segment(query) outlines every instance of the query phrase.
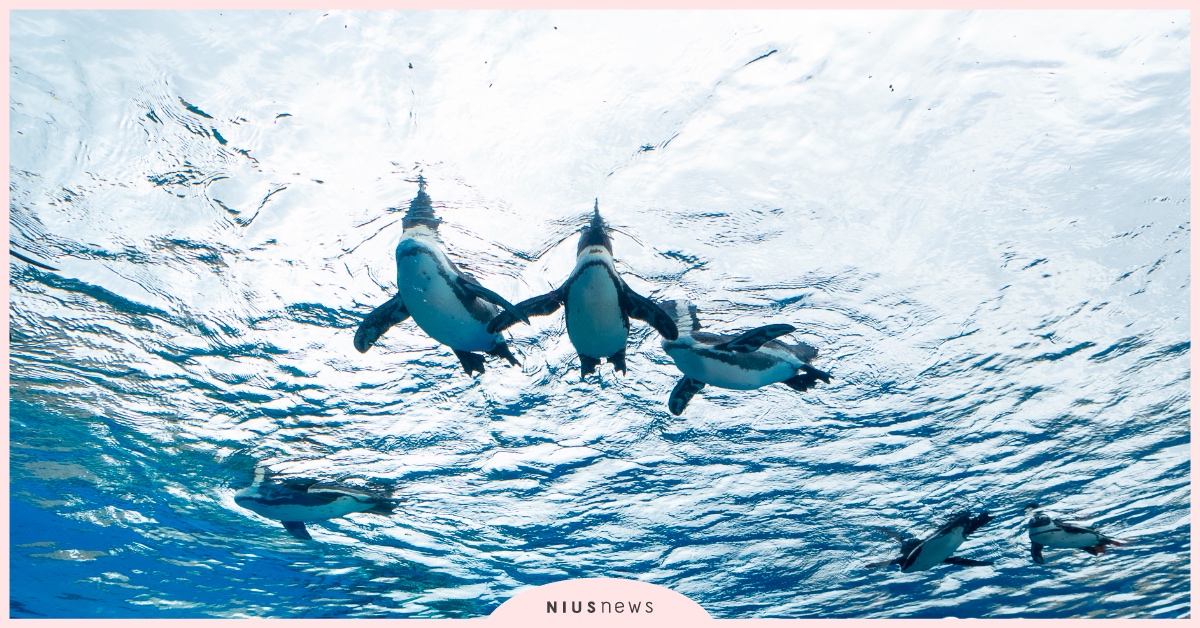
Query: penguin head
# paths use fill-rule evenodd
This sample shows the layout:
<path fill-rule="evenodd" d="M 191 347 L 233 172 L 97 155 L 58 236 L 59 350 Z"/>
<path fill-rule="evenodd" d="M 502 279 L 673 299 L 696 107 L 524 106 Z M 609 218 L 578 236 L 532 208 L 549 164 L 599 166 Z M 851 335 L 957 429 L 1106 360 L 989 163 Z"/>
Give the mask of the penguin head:
<path fill-rule="evenodd" d="M 435 217 L 430 197 L 425 191 L 426 183 L 423 176 L 418 176 L 418 183 L 419 187 L 417 195 L 411 202 L 402 220 L 402 226 L 405 230 L 418 226 L 424 226 L 436 232 L 441 220 Z"/>
<path fill-rule="evenodd" d="M 262 487 L 266 481 L 272 474 L 269 468 L 265 466 L 255 466 L 253 480 L 247 483 L 244 479 L 234 483 L 233 487 L 238 489 L 235 494 L 235 500 L 239 503 L 244 499 L 252 499 L 257 497 L 260 493 Z"/>
<path fill-rule="evenodd" d="M 611 256 L 612 250 L 612 245 L 610 237 L 608 235 L 605 223 L 598 210 L 598 199 L 596 199 L 594 207 L 594 212 L 589 224 L 582 232 L 579 241 L 577 251 L 577 255 L 583 252 L 587 247 L 594 246 L 603 246 Z"/>
<path fill-rule="evenodd" d="M 252 505 L 261 501 L 266 495 L 264 492 L 264 485 L 257 481 L 252 484 L 241 489 L 235 492 L 233 499 L 236 504 L 244 508 L 251 508 Z"/>
<path fill-rule="evenodd" d="M 1040 504 L 1032 502 L 1025 506 L 1025 512 L 1030 518 L 1029 527 L 1043 527 L 1051 524 L 1052 520 L 1050 516 L 1044 513 L 1041 509 Z"/>
<path fill-rule="evenodd" d="M 1040 512 L 1035 512 L 1028 525 L 1032 528 L 1046 527 L 1052 524 L 1052 520 L 1051 517 Z"/>
<path fill-rule="evenodd" d="M 243 489 L 235 494 L 233 499 L 236 504 L 244 508 L 249 508 L 249 504 L 257 503 L 261 498 L 257 491 L 258 490 L 247 489 Z"/>

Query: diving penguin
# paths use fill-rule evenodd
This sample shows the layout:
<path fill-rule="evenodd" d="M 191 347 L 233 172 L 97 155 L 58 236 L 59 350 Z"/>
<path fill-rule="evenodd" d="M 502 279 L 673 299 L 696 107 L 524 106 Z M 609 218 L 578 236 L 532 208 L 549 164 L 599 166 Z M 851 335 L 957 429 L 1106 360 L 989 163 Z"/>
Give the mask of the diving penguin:
<path fill-rule="evenodd" d="M 676 416 L 681 414 L 693 396 L 708 384 L 727 389 L 749 390 L 780 382 L 798 391 L 805 391 L 819 380 L 829 383 L 830 375 L 809 365 L 818 353 L 816 349 L 802 342 L 791 345 L 774 339 L 797 330 L 793 326 L 785 324 L 766 325 L 737 335 L 719 335 L 700 331 L 701 327 L 696 314 L 696 306 L 686 301 L 667 301 L 662 305 L 675 319 L 681 332 L 676 340 L 664 338 L 662 346 L 684 376 L 673 389 L 668 402 L 669 411 Z"/>
<path fill-rule="evenodd" d="M 502 309 L 527 323 L 528 319 L 510 303 L 492 291 L 485 288 L 473 277 L 457 268 L 440 247 L 437 231 L 440 220 L 435 217 L 424 179 L 420 176 L 417 196 L 412 200 L 402 220 L 403 233 L 396 250 L 398 294 L 365 317 L 356 332 L 353 345 L 360 352 L 366 352 L 385 331 L 411 316 L 418 326 L 435 340 L 450 347 L 458 358 L 467 374 L 484 372 L 484 359 L 477 351 L 506 359 L 513 365 L 520 365 L 499 333 L 488 331 L 487 325 Z"/>
<path fill-rule="evenodd" d="M 881 530 L 901 543 L 901 557 L 868 566 L 875 567 L 897 564 L 901 566 L 901 571 L 907 573 L 926 570 L 941 563 L 969 566 L 980 566 L 991 565 L 993 561 L 979 561 L 955 557 L 952 555 L 969 535 L 990 521 L 992 517 L 985 511 L 976 517 L 971 517 L 970 511 L 963 511 L 954 516 L 931 536 L 923 540 L 903 536 L 889 530 Z"/>
<path fill-rule="evenodd" d="M 235 503 L 264 517 L 281 521 L 285 529 L 295 537 L 304 540 L 312 540 L 304 523 L 340 517 L 357 512 L 368 512 L 386 515 L 394 514 L 394 499 L 359 489 L 307 479 L 292 479 L 281 482 L 268 482 L 269 472 L 265 467 L 257 467 L 253 484 L 235 494 L 234 499 Z"/>
<path fill-rule="evenodd" d="M 565 316 L 568 335 L 580 359 L 581 375 L 585 377 L 595 371 L 603 357 L 618 371 L 626 373 L 625 350 L 631 317 L 647 322 L 665 338 L 674 340 L 678 335 L 676 325 L 669 315 L 647 298 L 634 292 L 619 276 L 614 266 L 611 241 L 599 211 L 597 199 L 590 223 L 584 228 L 578 241 L 576 266 L 566 281 L 558 288 L 546 294 L 525 300 L 517 305 L 519 312 L 503 311 L 488 325 L 487 331 L 495 333 L 504 330 L 524 315 L 539 316 L 551 314 L 565 304 Z"/>
<path fill-rule="evenodd" d="M 1033 511 L 1028 526 L 1028 533 L 1031 543 L 1031 553 L 1033 561 L 1043 565 L 1045 561 L 1042 554 L 1043 547 L 1060 548 L 1080 548 L 1093 555 L 1104 554 L 1108 545 L 1119 546 L 1123 543 L 1109 537 L 1094 529 L 1075 525 L 1060 519 L 1054 519 L 1042 512 L 1038 504 L 1032 503 L 1026 507 L 1026 512 Z"/>

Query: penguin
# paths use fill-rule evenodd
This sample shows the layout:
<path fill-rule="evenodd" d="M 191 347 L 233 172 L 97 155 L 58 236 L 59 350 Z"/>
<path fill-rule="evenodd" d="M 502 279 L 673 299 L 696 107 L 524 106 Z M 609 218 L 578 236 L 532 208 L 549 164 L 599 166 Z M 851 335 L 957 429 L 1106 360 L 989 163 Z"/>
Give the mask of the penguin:
<path fill-rule="evenodd" d="M 340 517 L 357 512 L 368 512 L 386 515 L 394 514 L 394 500 L 384 496 L 360 489 L 308 479 L 292 479 L 279 482 L 268 482 L 270 472 L 264 467 L 257 467 L 253 484 L 235 494 L 234 501 L 240 506 L 267 518 L 281 521 L 285 529 L 297 539 L 312 540 L 305 523 Z"/>
<path fill-rule="evenodd" d="M 1054 519 L 1042 512 L 1038 504 L 1032 502 L 1026 506 L 1026 513 L 1032 512 L 1028 527 L 1028 533 L 1031 543 L 1031 553 L 1033 561 L 1039 564 L 1045 563 L 1042 553 L 1043 547 L 1060 548 L 1079 548 L 1093 555 L 1105 554 L 1108 545 L 1119 546 L 1125 544 L 1101 533 L 1094 529 L 1072 524 L 1060 519 Z"/>
<path fill-rule="evenodd" d="M 707 385 L 736 390 L 750 390 L 781 382 L 797 391 L 809 390 L 817 381 L 830 382 L 830 374 L 811 366 L 810 362 L 817 356 L 818 350 L 802 342 L 791 345 L 774 339 L 797 330 L 790 324 L 775 324 L 756 328 L 738 335 L 720 335 L 702 332 L 694 305 L 686 301 L 666 301 L 663 306 L 675 319 L 681 332 L 676 339 L 663 338 L 662 347 L 684 376 L 673 389 L 667 407 L 673 415 L 680 416 L 692 397 Z"/>
<path fill-rule="evenodd" d="M 480 284 L 473 276 L 460 270 L 442 251 L 437 232 L 441 220 L 435 217 L 424 178 L 418 177 L 419 190 L 402 220 L 403 233 L 396 250 L 398 292 L 394 297 L 368 314 L 357 329 L 354 339 L 354 347 L 363 354 L 390 328 L 411 316 L 416 324 L 435 340 L 450 347 L 458 358 L 467 374 L 484 372 L 484 359 L 477 351 L 505 359 L 512 365 L 520 365 L 499 333 L 488 331 L 487 325 L 502 309 L 528 324 L 528 319 L 506 300 Z"/>
<path fill-rule="evenodd" d="M 897 564 L 901 566 L 901 572 L 906 573 L 923 571 L 942 563 L 966 566 L 984 566 L 993 564 L 993 561 L 980 561 L 956 557 L 952 555 L 970 534 L 993 519 L 986 511 L 976 517 L 972 517 L 970 511 L 963 511 L 955 515 L 932 535 L 923 540 L 904 536 L 889 530 L 881 530 L 901 543 L 901 556 L 893 560 L 869 565 L 873 567 L 887 566 Z"/>
<path fill-rule="evenodd" d="M 540 316 L 551 314 L 564 305 L 568 335 L 580 359 L 581 378 L 594 372 L 602 359 L 607 359 L 619 373 L 626 373 L 626 345 L 631 318 L 648 322 L 662 337 L 674 340 L 679 336 L 674 320 L 655 303 L 634 291 L 621 279 L 614 266 L 611 240 L 607 232 L 607 227 L 599 211 L 597 198 L 590 223 L 582 231 L 577 248 L 577 263 L 572 273 L 560 287 L 545 294 L 525 300 L 517 305 L 519 312 L 503 311 L 488 324 L 488 332 L 500 332 L 515 323 L 519 315 Z"/>

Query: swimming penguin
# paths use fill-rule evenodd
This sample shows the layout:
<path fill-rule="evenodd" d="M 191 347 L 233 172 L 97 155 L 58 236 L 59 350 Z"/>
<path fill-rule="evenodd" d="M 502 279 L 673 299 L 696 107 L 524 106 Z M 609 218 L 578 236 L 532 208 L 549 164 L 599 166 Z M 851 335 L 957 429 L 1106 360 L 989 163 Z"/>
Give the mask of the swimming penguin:
<path fill-rule="evenodd" d="M 665 338 L 674 339 L 679 335 L 675 323 L 668 314 L 650 300 L 634 292 L 619 276 L 614 266 L 611 241 L 599 211 L 597 199 L 591 221 L 578 240 L 576 267 L 566 281 L 558 288 L 546 294 L 523 301 L 516 306 L 522 315 L 539 316 L 551 314 L 564 305 L 568 335 L 580 359 L 582 377 L 593 373 L 603 357 L 622 373 L 626 373 L 625 350 L 631 317 L 647 322 Z M 505 310 L 488 324 L 488 332 L 499 332 L 514 324 L 519 314 Z"/>
<path fill-rule="evenodd" d="M 1042 553 L 1043 547 L 1060 548 L 1080 548 L 1093 555 L 1104 554 L 1108 545 L 1119 546 L 1123 544 L 1091 528 L 1070 524 L 1060 519 L 1054 519 L 1039 510 L 1040 506 L 1034 502 L 1026 506 L 1026 513 L 1032 512 L 1028 527 L 1028 533 L 1031 543 L 1031 554 L 1034 562 L 1041 564 L 1045 562 Z"/>
<path fill-rule="evenodd" d="M 993 561 L 979 561 L 951 556 L 969 535 L 993 519 L 986 511 L 973 518 L 968 510 L 957 514 L 931 536 L 923 540 L 903 536 L 889 530 L 881 530 L 901 543 L 901 556 L 893 560 L 869 565 L 875 567 L 897 564 L 901 566 L 901 571 L 907 573 L 925 570 L 942 563 L 966 566 L 980 566 L 991 565 Z"/>
<path fill-rule="evenodd" d="M 506 300 L 484 287 L 473 277 L 457 268 L 441 249 L 437 235 L 439 220 L 435 217 L 424 179 L 420 176 L 418 193 L 411 203 L 402 221 L 403 233 L 396 250 L 398 294 L 370 313 L 358 327 L 353 344 L 359 352 L 366 352 L 385 331 L 411 316 L 418 326 L 435 340 L 450 347 L 458 358 L 467 374 L 484 372 L 484 358 L 474 352 L 481 352 L 506 359 L 513 365 L 520 365 L 499 333 L 488 331 L 487 324 L 503 309 L 526 323 L 528 319 Z"/>
<path fill-rule="evenodd" d="M 389 515 L 394 513 L 394 500 L 365 490 L 307 479 L 292 479 L 281 482 L 268 482 L 269 472 L 265 467 L 258 467 L 252 485 L 236 493 L 234 497 L 235 503 L 264 517 L 281 521 L 285 529 L 296 538 L 307 540 L 312 539 L 304 523 L 340 517 L 357 512 L 367 512 Z"/>
<path fill-rule="evenodd" d="M 805 391 L 819 380 L 829 383 L 830 375 L 808 364 L 818 355 L 816 349 L 802 342 L 790 345 L 774 338 L 796 331 L 795 327 L 785 324 L 766 325 L 737 335 L 720 335 L 702 332 L 694 305 L 686 301 L 666 301 L 663 306 L 675 319 L 681 332 L 676 339 L 663 339 L 662 346 L 684 376 L 673 389 L 668 402 L 670 413 L 679 416 L 693 396 L 708 384 L 727 389 L 749 390 L 776 383 L 782 383 L 798 391 Z"/>

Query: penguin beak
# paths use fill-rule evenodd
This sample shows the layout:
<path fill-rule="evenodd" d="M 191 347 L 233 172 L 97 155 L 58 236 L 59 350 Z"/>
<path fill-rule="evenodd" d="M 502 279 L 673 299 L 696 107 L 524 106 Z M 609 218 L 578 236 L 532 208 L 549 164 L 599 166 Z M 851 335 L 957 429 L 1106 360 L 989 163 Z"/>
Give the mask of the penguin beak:
<path fill-rule="evenodd" d="M 409 207 L 402 220 L 402 228 L 406 229 L 420 225 L 425 226 L 436 232 L 440 220 L 435 216 L 429 195 L 425 191 L 426 183 L 423 177 L 418 177 L 419 188 L 416 197 L 410 202 Z"/>
<path fill-rule="evenodd" d="M 578 246 L 577 255 L 590 246 L 603 246 L 611 255 L 612 249 L 611 240 L 608 235 L 605 223 L 599 212 L 598 205 L 598 199 L 596 199 L 594 207 L 594 212 L 589 224 L 581 234 Z"/>

